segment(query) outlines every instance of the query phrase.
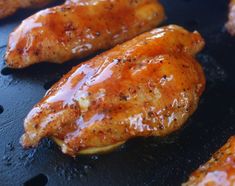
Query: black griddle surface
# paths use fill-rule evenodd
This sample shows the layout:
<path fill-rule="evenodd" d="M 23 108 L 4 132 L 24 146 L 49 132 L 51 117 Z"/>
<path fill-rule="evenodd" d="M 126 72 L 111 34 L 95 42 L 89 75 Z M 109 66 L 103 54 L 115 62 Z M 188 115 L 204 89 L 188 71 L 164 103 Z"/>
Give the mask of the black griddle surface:
<path fill-rule="evenodd" d="M 168 18 L 163 24 L 176 24 L 181 25 L 192 31 L 196 29 L 204 36 L 207 46 L 198 57 L 205 70 L 207 78 L 207 87 L 196 112 L 182 129 L 174 134 L 164 138 L 135 139 L 127 143 L 119 149 L 109 154 L 96 156 L 81 156 L 75 159 L 62 154 L 55 144 L 49 140 L 44 140 L 37 149 L 23 150 L 19 143 L 19 139 L 23 132 L 23 120 L 32 107 L 42 98 L 48 88 L 73 66 L 84 60 L 75 60 L 64 65 L 41 64 L 22 70 L 11 70 L 5 67 L 3 56 L 6 50 L 7 38 L 10 32 L 25 18 L 34 12 L 30 11 L 21 11 L 8 19 L 0 20 L 0 132 L 0 185 L 46 185 L 89 185 L 95 186 L 118 185 L 164 185 L 179 185 L 186 180 L 190 173 L 203 163 L 208 160 L 212 153 L 222 146 L 231 135 L 235 135 L 235 38 L 230 37 L 223 27 L 227 17 L 227 9 L 228 1 L 222 0 L 163 0 Z"/>

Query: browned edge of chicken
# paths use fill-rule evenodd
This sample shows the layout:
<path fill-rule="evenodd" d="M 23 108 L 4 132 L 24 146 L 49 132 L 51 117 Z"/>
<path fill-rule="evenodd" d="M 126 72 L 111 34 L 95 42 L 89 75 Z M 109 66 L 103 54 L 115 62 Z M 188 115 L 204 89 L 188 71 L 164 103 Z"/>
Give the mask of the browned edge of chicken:
<path fill-rule="evenodd" d="M 234 186 L 235 184 L 235 137 L 233 136 L 228 140 L 226 144 L 217 151 L 208 162 L 201 166 L 193 173 L 192 174 L 189 179 L 188 182 L 184 183 L 183 186 Z"/>

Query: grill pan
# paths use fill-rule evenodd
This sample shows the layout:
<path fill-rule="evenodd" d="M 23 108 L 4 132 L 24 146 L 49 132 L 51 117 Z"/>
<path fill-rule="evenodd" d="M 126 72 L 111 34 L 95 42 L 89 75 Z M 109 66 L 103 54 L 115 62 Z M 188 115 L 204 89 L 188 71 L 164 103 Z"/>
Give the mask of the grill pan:
<path fill-rule="evenodd" d="M 162 24 L 178 24 L 192 31 L 196 29 L 202 34 L 206 41 L 206 48 L 197 56 L 206 72 L 207 82 L 207 87 L 197 110 L 184 127 L 175 133 L 163 138 L 143 138 L 131 140 L 114 152 L 103 155 L 80 156 L 75 159 L 62 154 L 55 143 L 45 138 L 37 149 L 23 150 L 19 143 L 19 139 L 23 132 L 23 120 L 34 104 L 38 102 L 49 88 L 65 73 L 69 71 L 73 66 L 85 60 L 75 60 L 63 65 L 47 64 L 41 64 L 22 70 L 12 70 L 5 67 L 3 56 L 5 52 L 8 35 L 22 20 L 36 11 L 23 10 L 9 18 L 0 21 L 0 138 L 0 185 L 4 186 L 13 185 L 32 185 L 36 186 L 53 185 L 89 185 L 93 186 L 120 185 L 164 185 L 179 185 L 186 180 L 190 173 L 203 163 L 208 160 L 212 153 L 225 143 L 230 136 L 235 134 L 235 39 L 228 35 L 224 27 L 227 17 L 228 1 L 214 0 L 160 0 L 165 6 L 168 19 Z"/>

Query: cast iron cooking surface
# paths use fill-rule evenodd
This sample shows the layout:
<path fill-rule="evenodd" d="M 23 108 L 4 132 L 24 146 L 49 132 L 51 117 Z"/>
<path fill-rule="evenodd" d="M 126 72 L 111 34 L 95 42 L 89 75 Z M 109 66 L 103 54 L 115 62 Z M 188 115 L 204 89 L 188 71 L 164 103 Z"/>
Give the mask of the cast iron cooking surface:
<path fill-rule="evenodd" d="M 198 29 L 205 38 L 207 45 L 203 52 L 198 56 L 204 68 L 207 78 L 207 87 L 196 112 L 181 130 L 165 138 L 158 138 L 138 139 L 130 141 L 117 150 L 109 154 L 96 156 L 81 156 L 75 159 L 62 154 L 55 144 L 49 140 L 44 140 L 37 149 L 23 150 L 19 143 L 19 139 L 23 132 L 23 120 L 34 104 L 42 98 L 48 88 L 73 66 L 83 61 L 75 60 L 64 65 L 41 64 L 22 70 L 11 70 L 5 67 L 3 56 L 6 48 L 8 34 L 25 18 L 33 13 L 28 11 L 22 11 L 11 17 L 1 21 L 0 26 L 0 106 L 0 185 L 7 185 L 54 185 L 99 185 L 103 186 L 110 185 L 179 185 L 186 180 L 190 173 L 207 160 L 231 135 L 235 134 L 235 49 L 235 38 L 230 37 L 223 28 L 227 15 L 227 1 L 219 0 L 161 0 L 165 6 L 168 18 L 163 24 L 175 23 L 184 26 L 190 30 Z"/>

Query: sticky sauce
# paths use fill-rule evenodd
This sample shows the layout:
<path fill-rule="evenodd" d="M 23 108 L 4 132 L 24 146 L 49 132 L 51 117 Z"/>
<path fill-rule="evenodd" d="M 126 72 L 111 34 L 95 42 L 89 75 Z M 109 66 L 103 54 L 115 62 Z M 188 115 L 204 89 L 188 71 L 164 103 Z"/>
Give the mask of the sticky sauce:
<path fill-rule="evenodd" d="M 36 123 L 34 120 L 39 121 L 39 128 L 43 131 L 50 130 L 56 123 L 56 138 L 64 141 L 66 144 L 63 149 L 70 149 L 69 153 L 74 152 L 87 147 L 91 147 L 103 145 L 106 146 L 120 142 L 136 136 L 147 136 L 151 135 L 158 136 L 165 135 L 177 129 L 181 126 L 197 107 L 198 100 L 204 88 L 204 76 L 202 69 L 190 55 L 183 50 L 177 50 L 177 43 L 185 43 L 182 41 L 187 40 L 185 47 L 191 47 L 192 50 L 196 50 L 194 46 L 186 45 L 195 39 L 190 33 L 186 33 L 179 27 L 174 27 L 175 31 L 169 30 L 167 26 L 164 33 L 157 37 L 150 32 L 131 41 L 116 47 L 110 51 L 102 54 L 86 62 L 79 65 L 66 75 L 54 86 L 49 90 L 44 98 L 31 112 L 26 120 L 26 127 Z M 176 38 L 176 41 L 165 43 L 167 37 Z M 198 84 L 203 85 L 199 91 Z M 185 62 L 189 67 L 184 69 Z M 51 114 L 56 116 L 47 118 Z M 57 117 L 56 113 L 60 113 L 61 110 L 61 114 Z M 178 53 L 172 53 L 172 51 L 178 51 Z"/>
<path fill-rule="evenodd" d="M 93 0 L 89 1 L 85 0 L 67 0 L 65 4 L 60 6 L 49 8 L 39 12 L 25 20 L 10 36 L 9 41 L 9 47 L 6 56 L 6 61 L 9 66 L 16 68 L 21 68 L 26 67 L 35 63 L 44 62 L 52 62 L 61 63 L 74 58 L 81 58 L 100 50 L 107 49 L 132 38 L 137 35 L 157 26 L 164 18 L 164 11 L 160 3 L 153 0 L 125 1 L 127 0 L 111 1 Z"/>

